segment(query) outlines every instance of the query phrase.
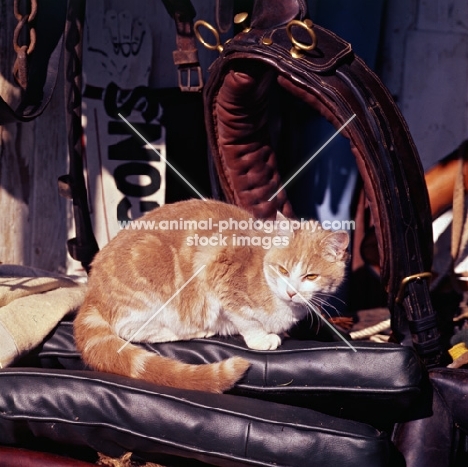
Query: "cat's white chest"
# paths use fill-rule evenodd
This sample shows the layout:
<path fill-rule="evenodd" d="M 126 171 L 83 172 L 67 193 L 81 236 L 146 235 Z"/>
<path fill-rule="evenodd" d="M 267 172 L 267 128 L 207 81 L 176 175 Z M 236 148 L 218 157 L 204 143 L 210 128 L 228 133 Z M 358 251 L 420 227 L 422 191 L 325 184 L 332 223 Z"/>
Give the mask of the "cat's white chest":
<path fill-rule="evenodd" d="M 280 299 L 276 299 L 276 310 L 275 312 L 268 321 L 270 332 L 280 333 L 289 330 L 296 322 L 305 317 L 307 312 L 305 307 L 299 304 L 287 303 Z"/>

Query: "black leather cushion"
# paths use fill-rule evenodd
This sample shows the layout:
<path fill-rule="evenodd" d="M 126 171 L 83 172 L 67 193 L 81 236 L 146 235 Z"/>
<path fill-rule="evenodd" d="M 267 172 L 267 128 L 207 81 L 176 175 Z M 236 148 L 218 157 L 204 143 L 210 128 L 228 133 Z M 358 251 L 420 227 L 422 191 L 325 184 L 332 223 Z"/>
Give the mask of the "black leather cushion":
<path fill-rule="evenodd" d="M 185 457 L 216 465 L 295 466 L 315 465 L 349 467 L 401 466 L 401 458 L 384 434 L 370 426 L 329 416 L 306 409 L 225 394 L 220 395 L 158 387 L 144 382 L 109 374 L 86 371 L 12 368 L 0 370 L 0 444 L 18 445 L 32 436 L 62 443 L 87 446 L 111 456 L 119 456 L 130 450 L 146 461 L 161 462 L 161 455 Z M 182 465 L 173 459 L 168 465 Z"/>
<path fill-rule="evenodd" d="M 423 404 L 422 396 L 426 385 L 426 371 L 413 349 L 394 344 L 352 343 L 357 351 L 352 351 L 345 343 L 287 340 L 277 351 L 255 351 L 247 348 L 241 337 L 226 338 L 196 339 L 189 342 L 179 342 L 144 346 L 150 351 L 186 362 L 196 364 L 218 361 L 238 354 L 253 363 L 245 377 L 231 392 L 236 394 L 310 408 L 333 415 L 373 424 L 374 426 L 385 427 L 387 423 L 411 419 Z M 45 342 L 38 353 L 38 366 L 50 368 L 86 369 L 74 344 L 72 322 L 63 321 Z"/>
<path fill-rule="evenodd" d="M 396 425 L 393 435 L 394 442 L 405 455 L 408 467 L 464 467 L 468 465 L 468 406 L 466 402 L 468 398 L 468 369 L 458 369 L 438 368 L 430 371 L 430 379 L 433 385 L 434 393 L 432 404 L 432 416 Z"/>

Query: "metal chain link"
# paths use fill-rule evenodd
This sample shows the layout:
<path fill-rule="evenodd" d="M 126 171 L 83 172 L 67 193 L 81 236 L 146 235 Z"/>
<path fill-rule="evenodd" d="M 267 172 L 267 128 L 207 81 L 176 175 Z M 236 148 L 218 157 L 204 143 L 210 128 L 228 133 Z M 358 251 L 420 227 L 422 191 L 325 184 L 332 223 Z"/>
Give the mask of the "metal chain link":
<path fill-rule="evenodd" d="M 18 22 L 15 28 L 13 38 L 13 46 L 17 56 L 13 68 L 13 74 L 17 82 L 21 88 L 26 89 L 28 80 L 28 57 L 34 50 L 36 43 L 36 31 L 34 25 L 34 20 L 37 14 L 37 0 L 27 0 L 23 2 L 20 0 L 14 0 L 14 14 Z"/>

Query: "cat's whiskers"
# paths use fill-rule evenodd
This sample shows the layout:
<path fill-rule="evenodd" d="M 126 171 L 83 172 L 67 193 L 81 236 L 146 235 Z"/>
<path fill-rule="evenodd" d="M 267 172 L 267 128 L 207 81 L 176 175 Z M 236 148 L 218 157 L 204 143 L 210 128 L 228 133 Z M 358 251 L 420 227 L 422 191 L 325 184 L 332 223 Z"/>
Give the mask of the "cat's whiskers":
<path fill-rule="evenodd" d="M 317 292 L 315 292 L 314 296 L 323 296 L 326 298 L 332 299 L 340 302 L 344 305 L 346 305 L 346 302 L 340 298 L 335 295 L 331 294 L 333 293 L 319 291 Z"/>
<path fill-rule="evenodd" d="M 308 300 L 305 304 L 305 305 L 308 311 L 308 313 L 311 318 L 311 328 L 314 323 L 316 318 L 315 314 L 320 316 L 320 310 L 316 307 L 317 306 L 309 301 Z M 319 331 L 321 327 L 321 320 L 317 318 L 317 331 Z"/>
<path fill-rule="evenodd" d="M 328 307 L 334 311 L 339 315 L 341 315 L 340 311 L 333 305 L 328 301 L 319 297 L 313 296 L 310 300 L 309 302 L 313 303 L 321 308 L 322 312 L 322 314 L 326 314 L 330 319 L 332 317 L 330 313 L 326 308 Z"/>

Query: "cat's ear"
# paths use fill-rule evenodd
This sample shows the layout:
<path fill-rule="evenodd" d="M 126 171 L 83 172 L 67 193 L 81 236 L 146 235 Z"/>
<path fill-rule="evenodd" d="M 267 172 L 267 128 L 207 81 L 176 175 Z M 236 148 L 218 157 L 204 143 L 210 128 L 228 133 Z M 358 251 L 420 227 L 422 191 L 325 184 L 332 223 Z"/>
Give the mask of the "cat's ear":
<path fill-rule="evenodd" d="M 326 237 L 321 240 L 321 246 L 323 247 L 323 251 L 322 255 L 327 261 L 334 262 L 343 260 L 347 258 L 347 248 L 349 244 L 349 234 L 345 231 L 337 231 L 333 232 L 330 232 Z"/>
<path fill-rule="evenodd" d="M 290 220 L 279 211 L 277 211 L 276 214 L 276 221 L 288 221 Z"/>
<path fill-rule="evenodd" d="M 292 229 L 291 220 L 284 216 L 281 212 L 277 211 L 276 215 L 275 230 L 277 236 L 292 238 L 294 234 Z"/>

